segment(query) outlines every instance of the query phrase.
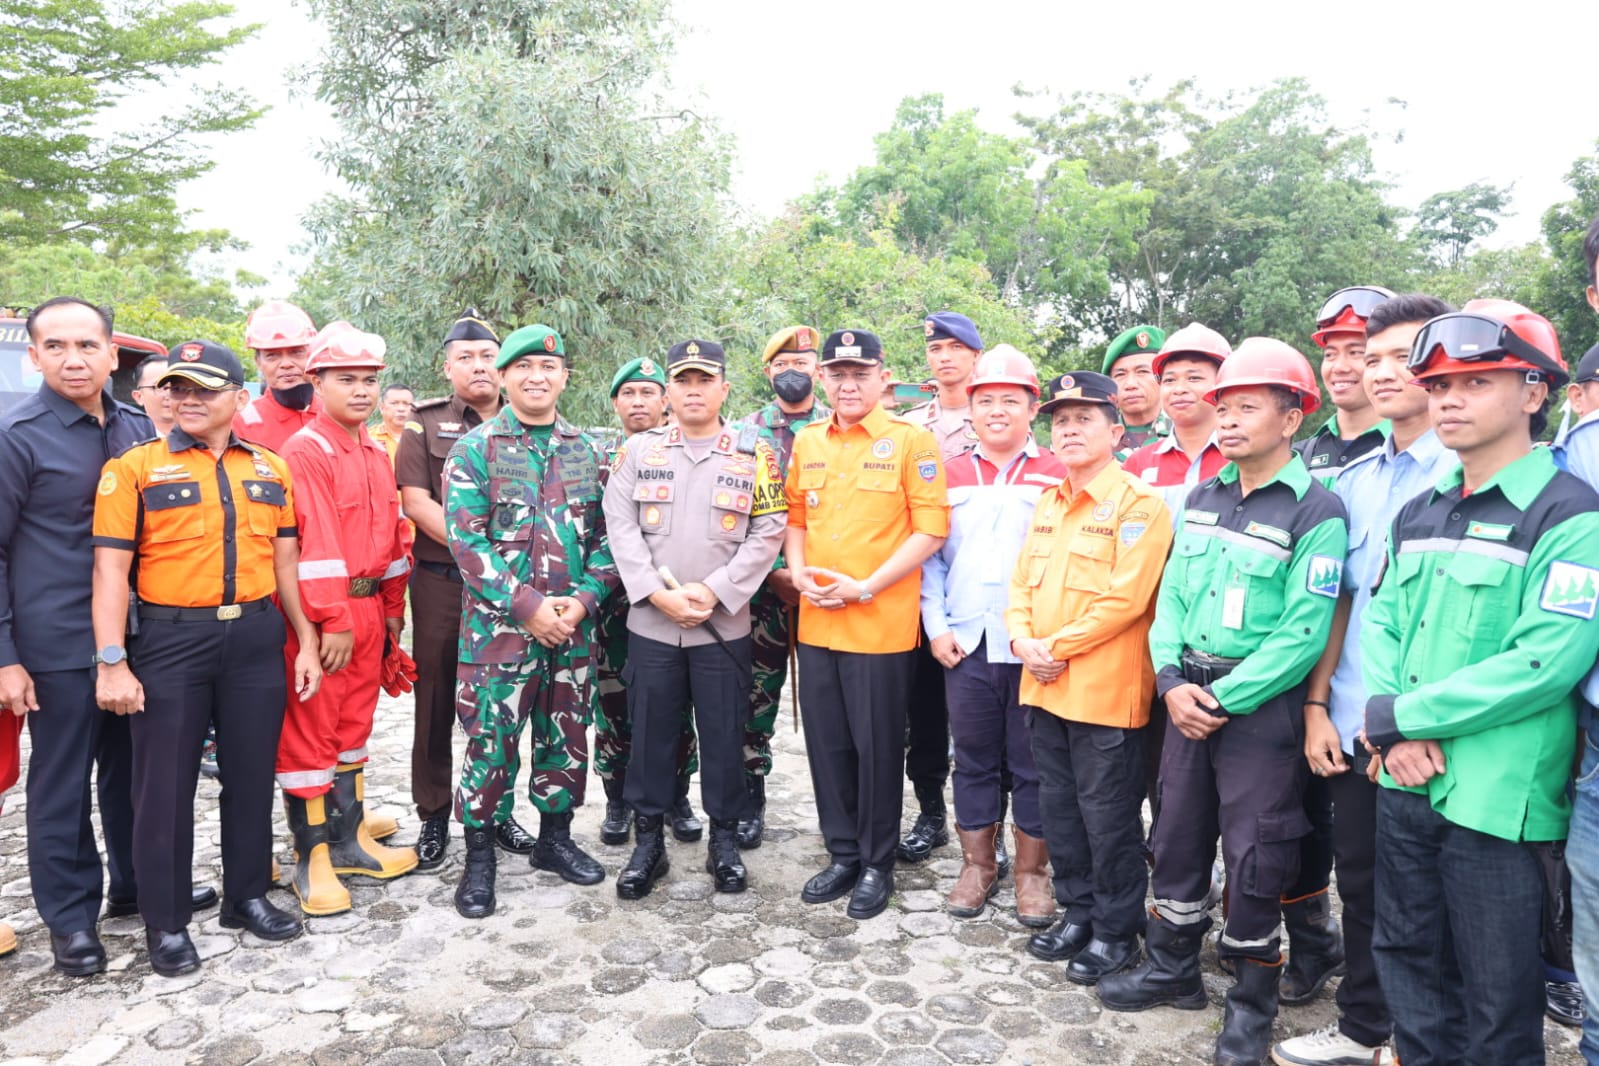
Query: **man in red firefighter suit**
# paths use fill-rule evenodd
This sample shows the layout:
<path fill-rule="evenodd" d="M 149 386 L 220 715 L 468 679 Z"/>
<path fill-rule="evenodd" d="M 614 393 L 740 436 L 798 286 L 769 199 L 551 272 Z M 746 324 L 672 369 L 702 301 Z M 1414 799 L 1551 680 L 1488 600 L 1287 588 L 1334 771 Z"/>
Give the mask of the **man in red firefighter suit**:
<path fill-rule="evenodd" d="M 300 308 L 286 301 L 270 300 L 251 312 L 245 327 L 245 344 L 252 350 L 263 386 L 263 394 L 242 409 L 234 419 L 234 433 L 243 440 L 259 444 L 281 453 L 289 437 L 313 420 L 321 408 L 308 375 L 307 360 L 317 333 L 310 317 Z"/>
<path fill-rule="evenodd" d="M 24 718 L 14 712 L 0 711 L 0 811 L 3 811 L 4 792 L 18 781 L 20 765 L 19 732 Z M 8 924 L 0 923 L 0 958 L 16 951 L 18 942 L 15 932 Z"/>
<path fill-rule="evenodd" d="M 290 700 L 278 750 L 277 773 L 285 798 L 297 860 L 291 883 L 306 914 L 323 915 L 348 910 L 351 900 L 336 875 L 360 875 L 388 880 L 417 866 L 416 850 L 379 845 L 363 823 L 364 767 L 386 657 L 403 655 L 397 643 L 403 625 L 409 534 L 397 507 L 394 477 L 385 448 L 371 439 L 363 426 L 377 406 L 386 345 L 382 338 L 335 321 L 315 337 L 306 366 L 321 404 L 315 418 L 282 447 L 292 474 L 300 539 L 299 588 L 306 615 L 321 631 L 324 686 L 307 701 Z"/>

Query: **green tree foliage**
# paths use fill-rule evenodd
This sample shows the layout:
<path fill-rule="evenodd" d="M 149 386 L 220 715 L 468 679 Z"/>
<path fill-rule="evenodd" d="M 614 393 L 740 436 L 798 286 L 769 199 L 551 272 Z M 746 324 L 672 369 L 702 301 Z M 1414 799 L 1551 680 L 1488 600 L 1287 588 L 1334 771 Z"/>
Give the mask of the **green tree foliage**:
<path fill-rule="evenodd" d="M 1459 190 L 1436 193 L 1426 199 L 1419 208 L 1412 236 L 1429 259 L 1447 269 L 1454 269 L 1460 266 L 1472 244 L 1495 231 L 1510 201 L 1511 186 L 1499 187 L 1476 181 Z"/>
<path fill-rule="evenodd" d="M 1537 299 L 1530 305 L 1550 319 L 1557 329 L 1567 361 L 1573 365 L 1590 346 L 1599 342 L 1599 318 L 1586 302 L 1585 292 L 1592 264 L 1585 262 L 1582 252 L 1584 236 L 1592 220 L 1599 216 L 1599 154 L 1579 157 L 1565 176 L 1575 195 L 1573 199 L 1550 207 L 1542 216 L 1542 231 L 1551 259 L 1537 286 Z"/>
<path fill-rule="evenodd" d="M 200 69 L 219 61 L 227 50 L 256 32 L 255 25 L 212 31 L 206 24 L 233 14 L 231 4 L 199 0 L 0 0 L 0 28 L 7 45 L 0 53 L 0 240 L 16 245 L 68 240 L 128 247 L 155 247 L 183 227 L 176 191 L 182 183 L 209 170 L 214 161 L 198 147 L 201 135 L 245 129 L 261 114 L 246 93 L 195 84 L 185 103 L 147 124 L 128 125 L 116 109 L 141 89 L 181 80 L 190 85 Z"/>
<path fill-rule="evenodd" d="M 564 334 L 574 370 L 569 414 L 586 421 L 610 421 L 605 390 L 614 366 L 639 354 L 661 355 L 673 340 L 706 329 L 706 297 L 720 278 L 727 150 L 718 134 L 695 114 L 669 106 L 655 91 L 669 49 L 660 4 L 628 0 L 484 0 L 470 8 L 409 0 L 313 0 L 312 8 L 328 25 L 330 44 L 308 75 L 318 96 L 334 105 L 343 133 L 325 156 L 350 189 L 319 204 L 307 222 L 319 246 L 314 274 L 321 292 L 338 294 L 342 314 L 388 336 L 398 371 L 422 381 L 437 379 L 439 339 L 460 307 L 470 303 L 505 327 L 542 320 Z"/>

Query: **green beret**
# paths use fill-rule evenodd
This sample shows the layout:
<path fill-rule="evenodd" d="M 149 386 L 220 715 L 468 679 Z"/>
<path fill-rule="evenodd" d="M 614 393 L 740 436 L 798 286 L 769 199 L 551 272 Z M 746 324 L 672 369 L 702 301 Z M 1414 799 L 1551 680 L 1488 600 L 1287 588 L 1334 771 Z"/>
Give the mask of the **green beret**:
<path fill-rule="evenodd" d="M 562 339 L 552 328 L 540 323 L 519 328 L 506 337 L 495 361 L 495 369 L 503 369 L 518 359 L 529 354 L 546 354 L 559 356 L 564 360 L 566 356 Z"/>
<path fill-rule="evenodd" d="M 657 383 L 664 391 L 666 384 L 665 372 L 661 364 L 647 357 L 634 359 L 622 366 L 613 376 L 610 387 L 610 396 L 614 399 L 623 385 L 635 381 Z"/>
<path fill-rule="evenodd" d="M 1112 340 L 1106 351 L 1101 373 L 1109 374 L 1114 363 L 1119 359 L 1125 356 L 1147 352 L 1158 352 L 1166 340 L 1166 332 L 1157 327 L 1146 325 L 1137 325 L 1124 331 Z"/>

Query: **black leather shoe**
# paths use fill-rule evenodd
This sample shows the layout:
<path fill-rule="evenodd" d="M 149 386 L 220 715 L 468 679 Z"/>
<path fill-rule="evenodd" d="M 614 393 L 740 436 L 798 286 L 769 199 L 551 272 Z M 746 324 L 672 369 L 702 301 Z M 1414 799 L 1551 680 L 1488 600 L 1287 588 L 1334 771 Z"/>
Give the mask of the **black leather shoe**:
<path fill-rule="evenodd" d="M 631 813 L 623 797 L 623 781 L 614 777 L 602 780 L 606 799 L 605 813 L 600 826 L 600 836 L 602 843 L 609 845 L 618 845 L 627 843 L 631 834 Z"/>
<path fill-rule="evenodd" d="M 450 816 L 447 812 L 423 820 L 415 848 L 418 856 L 417 869 L 433 869 L 441 865 L 444 861 L 450 836 L 449 827 Z"/>
<path fill-rule="evenodd" d="M 743 850 L 752 850 L 760 847 L 764 832 L 765 790 L 766 778 L 760 775 L 746 774 L 746 784 L 750 806 L 753 812 L 750 818 L 739 820 L 737 826 L 737 847 Z"/>
<path fill-rule="evenodd" d="M 899 860 L 908 863 L 919 863 L 926 860 L 934 848 L 949 844 L 946 810 L 942 807 L 933 812 L 923 808 L 912 828 L 898 845 L 896 853 Z"/>
<path fill-rule="evenodd" d="M 103 915 L 106 919 L 137 915 L 139 911 L 137 899 L 119 899 L 108 896 Z M 219 898 L 216 889 L 209 885 L 192 886 L 191 893 L 191 908 L 196 911 L 206 909 L 217 904 Z"/>
<path fill-rule="evenodd" d="M 505 851 L 521 855 L 530 854 L 536 845 L 536 839 L 517 823 L 514 817 L 508 816 L 505 821 L 496 824 L 494 833 L 497 845 Z"/>
<path fill-rule="evenodd" d="M 880 914 L 886 907 L 894 888 L 892 869 L 864 867 L 853 891 L 846 912 L 849 918 L 865 920 Z"/>
<path fill-rule="evenodd" d="M 1055 962 L 1069 960 L 1085 948 L 1093 938 L 1091 925 L 1073 921 L 1064 915 L 1050 929 L 1033 935 L 1028 941 L 1028 950 L 1035 958 Z"/>
<path fill-rule="evenodd" d="M 238 901 L 227 901 L 222 904 L 219 916 L 219 924 L 225 928 L 245 928 L 262 940 L 279 941 L 293 939 L 303 931 L 303 924 L 299 919 L 278 908 L 262 896 Z"/>
<path fill-rule="evenodd" d="M 649 894 L 655 883 L 669 871 L 670 866 L 664 842 L 663 816 L 637 815 L 634 826 L 635 848 L 624 868 L 617 874 L 616 889 L 619 899 L 639 900 Z"/>
<path fill-rule="evenodd" d="M 844 863 L 833 861 L 821 872 L 807 881 L 802 890 L 801 897 L 802 901 L 809 904 L 820 904 L 840 898 L 853 890 L 861 874 L 860 863 Z"/>
<path fill-rule="evenodd" d="M 165 977 L 175 977 L 195 971 L 200 968 L 200 958 L 186 930 L 172 932 L 162 931 L 146 926 L 146 936 L 150 965 L 155 972 Z"/>
<path fill-rule="evenodd" d="M 87 976 L 102 972 L 106 965 L 106 952 L 94 930 L 85 930 L 61 936 L 52 933 L 50 938 L 54 959 L 54 968 L 64 975 L 78 977 Z"/>
<path fill-rule="evenodd" d="M 700 840 L 703 834 L 703 824 L 694 811 L 689 798 L 690 778 L 686 776 L 679 776 L 676 780 L 674 800 L 670 813 L 671 830 L 674 838 L 683 842 L 692 842 Z"/>
<path fill-rule="evenodd" d="M 487 830 L 468 828 L 464 833 L 466 851 L 464 868 L 454 896 L 455 906 L 461 916 L 470 919 L 482 919 L 494 914 L 497 904 L 495 886 L 497 870 L 497 855 L 493 838 Z"/>
<path fill-rule="evenodd" d="M 1582 988 L 1575 982 L 1546 980 L 1546 1016 L 1557 1023 L 1568 1027 L 1581 1028 L 1585 1018 L 1585 1009 Z"/>
<path fill-rule="evenodd" d="M 747 886 L 747 871 L 742 861 L 737 844 L 737 820 L 712 819 L 710 841 L 707 851 L 706 870 L 712 876 L 715 890 L 722 893 L 736 893 L 745 891 Z"/>
<path fill-rule="evenodd" d="M 568 811 L 555 814 L 541 812 L 540 835 L 529 857 L 532 868 L 554 872 L 570 883 L 581 885 L 597 884 L 605 878 L 604 868 L 577 844 L 569 834 L 574 812 Z"/>
<path fill-rule="evenodd" d="M 1139 948 L 1137 936 L 1119 940 L 1106 940 L 1095 937 L 1073 957 L 1067 968 L 1067 978 L 1075 983 L 1090 986 L 1097 984 L 1100 978 L 1127 970 L 1139 960 Z"/>

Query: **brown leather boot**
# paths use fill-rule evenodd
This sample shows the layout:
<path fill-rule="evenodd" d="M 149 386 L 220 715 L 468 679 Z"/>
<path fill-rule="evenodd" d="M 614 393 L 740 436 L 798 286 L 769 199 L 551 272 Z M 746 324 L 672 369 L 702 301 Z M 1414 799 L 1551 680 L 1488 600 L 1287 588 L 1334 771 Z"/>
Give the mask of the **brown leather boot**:
<path fill-rule="evenodd" d="M 997 892 L 998 878 L 994 844 L 1001 828 L 996 823 L 973 831 L 957 827 L 963 855 L 963 866 L 957 882 L 947 898 L 947 908 L 950 915 L 959 918 L 974 918 L 982 913 L 989 898 Z"/>
<path fill-rule="evenodd" d="M 1014 876 L 1017 917 L 1023 925 L 1033 928 L 1047 928 L 1054 922 L 1056 908 L 1045 840 L 1027 834 L 1014 824 Z"/>

